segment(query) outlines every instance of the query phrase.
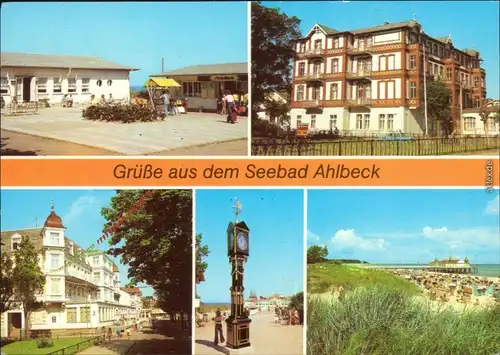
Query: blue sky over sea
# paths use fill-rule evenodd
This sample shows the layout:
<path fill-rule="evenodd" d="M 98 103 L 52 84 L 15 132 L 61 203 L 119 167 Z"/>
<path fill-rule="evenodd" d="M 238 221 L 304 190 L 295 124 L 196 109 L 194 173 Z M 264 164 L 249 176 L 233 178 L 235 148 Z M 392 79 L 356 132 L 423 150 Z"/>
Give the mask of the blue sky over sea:
<path fill-rule="evenodd" d="M 141 71 L 131 73 L 131 82 L 133 86 L 142 85 L 150 74 L 161 72 L 161 59 L 164 58 L 164 69 L 168 71 L 191 65 L 243 62 L 247 62 L 247 2 L 222 2 L 202 1 L 200 2 L 19 2 L 3 3 L 1 8 L 0 35 L 1 51 L 8 52 L 94 56 L 136 68 Z M 19 19 L 28 26 L 20 24 Z"/>
<path fill-rule="evenodd" d="M 498 190 L 488 193 L 482 190 L 308 190 L 308 245 L 327 245 L 329 252 L 329 258 L 341 258 L 356 259 L 372 263 L 399 264 L 424 264 L 432 261 L 435 257 L 442 259 L 450 257 L 468 258 L 472 264 L 500 264 L 500 203 Z"/>
<path fill-rule="evenodd" d="M 230 299 L 231 270 L 227 255 L 227 238 L 226 229 L 230 221 L 235 221 L 232 207 L 234 197 L 238 197 L 243 207 L 240 219 L 246 222 L 250 229 L 249 246 L 250 255 L 246 264 L 244 284 L 246 297 L 252 290 L 259 296 L 268 296 L 274 293 L 290 295 L 303 290 L 303 255 L 304 249 L 303 190 L 262 190 L 196 190 L 195 233 L 202 233 L 204 245 L 208 246 L 210 253 L 206 260 L 208 267 L 205 275 L 206 281 L 196 286 L 202 302 L 228 303 Z"/>
<path fill-rule="evenodd" d="M 93 242 L 98 249 L 105 250 L 107 241 L 99 245 L 95 242 L 102 234 L 102 230 L 106 221 L 100 214 L 101 208 L 107 206 L 115 194 L 115 190 L 1 190 L 1 231 L 35 228 L 41 228 L 50 212 L 51 203 L 53 200 L 56 214 L 61 217 L 66 229 L 65 235 L 86 250 Z M 120 263 L 119 258 L 110 257 L 118 267 L 120 272 L 121 285 L 128 283 L 128 267 Z M 144 296 L 149 296 L 153 294 L 152 288 L 139 285 Z"/>
<path fill-rule="evenodd" d="M 428 35 L 435 37 L 442 37 L 450 35 L 455 46 L 460 49 L 469 48 L 474 48 L 480 52 L 484 61 L 482 65 L 487 71 L 487 85 L 488 97 L 499 99 L 500 69 L 499 50 L 499 18 L 500 10 L 498 1 L 342 1 L 302 1 L 278 2 L 266 1 L 262 4 L 268 7 L 278 7 L 289 16 L 297 16 L 301 21 L 301 30 L 304 35 L 317 23 L 342 31 L 376 26 L 382 24 L 386 21 L 390 23 L 408 21 L 415 17 Z M 471 14 L 482 14 L 477 20 L 472 20 Z"/>

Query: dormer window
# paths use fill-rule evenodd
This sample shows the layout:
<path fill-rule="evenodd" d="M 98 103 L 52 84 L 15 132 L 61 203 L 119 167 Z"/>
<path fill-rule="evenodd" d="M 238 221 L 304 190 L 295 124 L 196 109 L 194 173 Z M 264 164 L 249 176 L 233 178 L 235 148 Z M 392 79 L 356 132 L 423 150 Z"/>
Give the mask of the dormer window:
<path fill-rule="evenodd" d="M 322 50 L 322 40 L 315 40 L 314 45 L 314 49 L 320 50 L 321 48 Z"/>
<path fill-rule="evenodd" d="M 50 232 L 49 237 L 49 241 L 50 245 L 57 246 L 59 245 L 60 236 L 59 233 L 55 232 Z"/>
<path fill-rule="evenodd" d="M 19 246 L 21 242 L 22 237 L 18 234 L 16 234 L 12 236 L 11 241 L 11 250 L 13 250 L 14 251 L 19 249 Z"/>
<path fill-rule="evenodd" d="M 74 244 L 70 242 L 68 242 L 68 251 L 70 255 L 74 255 Z"/>

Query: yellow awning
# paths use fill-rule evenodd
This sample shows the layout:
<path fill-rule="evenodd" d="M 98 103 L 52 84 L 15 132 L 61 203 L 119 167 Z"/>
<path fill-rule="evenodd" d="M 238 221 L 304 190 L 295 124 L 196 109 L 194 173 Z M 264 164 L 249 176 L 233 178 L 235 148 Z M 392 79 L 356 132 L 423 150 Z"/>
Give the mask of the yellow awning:
<path fill-rule="evenodd" d="M 147 79 L 149 80 L 145 83 L 145 86 L 149 86 L 168 87 L 180 87 L 182 86 L 173 79 L 165 77 L 154 77 L 154 78 Z"/>

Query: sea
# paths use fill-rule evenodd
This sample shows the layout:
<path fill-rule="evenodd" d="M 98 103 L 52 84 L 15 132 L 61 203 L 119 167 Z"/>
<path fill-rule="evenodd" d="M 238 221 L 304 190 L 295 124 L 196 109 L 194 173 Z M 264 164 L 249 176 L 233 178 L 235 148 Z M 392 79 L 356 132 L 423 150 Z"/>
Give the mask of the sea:
<path fill-rule="evenodd" d="M 493 277 L 500 277 L 500 264 L 477 264 L 475 265 L 478 269 L 477 276 Z M 371 267 L 378 267 L 376 266 L 391 268 L 396 268 L 417 266 L 421 266 L 421 264 L 367 264 Z"/>

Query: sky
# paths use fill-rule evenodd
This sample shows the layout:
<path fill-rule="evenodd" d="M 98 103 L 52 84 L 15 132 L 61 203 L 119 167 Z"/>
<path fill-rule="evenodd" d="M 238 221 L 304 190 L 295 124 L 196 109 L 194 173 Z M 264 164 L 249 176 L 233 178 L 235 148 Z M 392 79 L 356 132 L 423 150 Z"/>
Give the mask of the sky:
<path fill-rule="evenodd" d="M 472 264 L 500 264 L 500 203 L 498 189 L 490 193 L 481 190 L 359 190 L 308 190 L 308 245 L 327 245 L 329 252 L 329 258 L 355 259 L 375 263 L 429 263 L 436 257 L 441 260 L 449 257 L 468 258 Z"/>
<path fill-rule="evenodd" d="M 208 264 L 205 276 L 206 281 L 197 286 L 197 293 L 204 303 L 230 303 L 231 270 L 227 255 L 227 226 L 235 218 L 232 207 L 234 197 L 238 198 L 243 208 L 239 221 L 244 220 L 250 229 L 249 242 L 249 257 L 245 269 L 244 285 L 246 298 L 252 290 L 259 296 L 269 296 L 274 293 L 290 296 L 303 290 L 304 246 L 304 207 L 302 190 L 196 190 L 196 200 L 195 227 L 196 233 L 202 233 L 202 245 L 207 245 L 211 253 L 205 260 Z"/>
<path fill-rule="evenodd" d="M 51 202 L 54 201 L 54 212 L 62 218 L 63 223 L 66 227 L 65 236 L 71 239 L 82 248 L 87 248 L 94 243 L 97 248 L 103 250 L 102 246 L 107 246 L 106 242 L 100 245 L 95 242 L 102 234 L 102 229 L 106 221 L 100 214 L 102 207 L 109 206 L 111 199 L 115 194 L 115 190 L 1 190 L 1 231 L 16 230 L 41 227 L 50 213 Z M 128 284 L 127 272 L 128 268 L 120 263 L 119 258 L 108 256 L 115 262 L 120 272 L 120 278 L 122 285 Z M 140 288 L 144 296 L 150 296 L 154 293 L 150 287 Z"/>
<path fill-rule="evenodd" d="M 131 74 L 131 86 L 141 86 L 151 74 L 161 72 L 161 59 L 164 58 L 164 69 L 168 71 L 191 65 L 239 62 L 247 62 L 247 2 L 207 2 L 25 2 L 2 3 L 0 22 L 1 51 L 6 52 L 96 56 L 124 65 L 141 69 Z M 20 25 L 19 18 L 28 25 Z"/>
<path fill-rule="evenodd" d="M 297 16 L 301 21 L 301 31 L 305 36 L 316 23 L 333 28 L 339 31 L 370 27 L 383 24 L 385 22 L 397 22 L 408 21 L 415 17 L 422 26 L 424 31 L 431 36 L 438 37 L 451 35 L 452 41 L 457 48 L 476 48 L 480 53 L 484 61 L 482 65 L 486 70 L 487 76 L 487 97 L 499 99 L 500 68 L 499 54 L 499 1 L 434 1 L 430 2 L 420 1 L 349 1 L 293 2 L 276 2 L 264 1 L 263 5 L 269 7 L 278 7 L 289 16 Z"/>

